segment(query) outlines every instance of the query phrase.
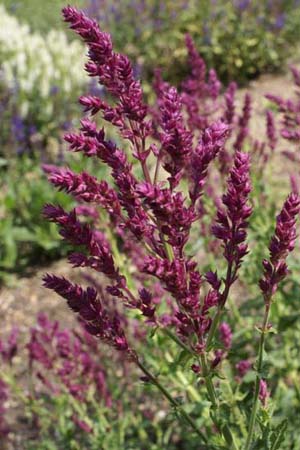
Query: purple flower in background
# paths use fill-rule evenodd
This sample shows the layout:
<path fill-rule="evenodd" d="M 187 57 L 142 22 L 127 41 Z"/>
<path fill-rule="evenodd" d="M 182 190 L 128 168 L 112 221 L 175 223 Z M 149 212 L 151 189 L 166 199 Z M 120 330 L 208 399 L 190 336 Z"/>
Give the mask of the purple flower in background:
<path fill-rule="evenodd" d="M 97 96 L 100 97 L 104 96 L 104 87 L 100 85 L 99 84 L 95 79 L 91 79 L 89 86 L 89 94 L 93 96 Z"/>
<path fill-rule="evenodd" d="M 19 328 L 15 326 L 16 327 L 13 327 L 8 337 L 5 341 L 1 340 L 0 341 L 0 353 L 4 362 L 11 364 L 14 357 L 17 353 L 18 349 L 18 344 Z"/>
<path fill-rule="evenodd" d="M 275 148 L 277 141 L 277 137 L 276 132 L 274 115 L 273 115 L 272 111 L 268 110 L 266 114 L 267 126 L 267 132 L 268 142 L 270 147 L 273 152 Z"/>
<path fill-rule="evenodd" d="M 64 121 L 61 125 L 61 127 L 63 131 L 67 131 L 70 130 L 70 129 L 72 125 L 73 124 L 69 121 Z"/>
<path fill-rule="evenodd" d="M 237 84 L 235 82 L 231 82 L 228 87 L 226 91 L 224 96 L 225 102 L 225 117 L 226 121 L 228 124 L 232 124 L 235 116 L 235 96 L 237 88 Z"/>
<path fill-rule="evenodd" d="M 249 93 L 246 93 L 244 97 L 244 101 L 243 110 L 238 122 L 239 127 L 239 131 L 236 140 L 234 144 L 234 148 L 237 150 L 241 150 L 244 142 L 249 133 L 249 122 L 251 117 L 252 105 L 252 101 L 251 97 Z"/>
<path fill-rule="evenodd" d="M 203 31 L 203 40 L 206 46 L 207 45 L 211 45 L 211 30 L 208 24 L 204 24 L 202 29 Z"/>
<path fill-rule="evenodd" d="M 244 11 L 250 6 L 251 2 L 251 0 L 239 0 L 236 4 L 237 8 L 241 11 L 243 12 Z"/>
<path fill-rule="evenodd" d="M 284 27 L 286 19 L 286 15 L 283 13 L 277 15 L 276 20 L 274 25 L 276 29 L 280 30 Z"/>
<path fill-rule="evenodd" d="M 261 379 L 260 381 L 259 388 L 259 399 L 264 407 L 266 406 L 268 398 L 269 398 L 270 394 L 268 390 L 267 382 L 265 380 Z"/>
<path fill-rule="evenodd" d="M 77 426 L 83 431 L 86 433 L 90 433 L 93 432 L 93 428 L 85 421 L 80 419 L 74 414 L 72 417 L 72 420 L 76 426 Z"/>
<path fill-rule="evenodd" d="M 107 344 L 113 346 L 118 350 L 127 352 L 129 356 L 131 351 L 127 342 L 125 335 L 118 317 L 116 316 L 110 318 L 108 313 L 104 308 L 102 302 L 94 288 L 89 287 L 85 290 L 79 286 L 71 283 L 67 280 L 53 275 L 45 275 L 44 279 L 44 286 L 55 291 L 59 295 L 67 300 L 68 305 L 74 312 L 79 314 L 80 318 L 84 321 L 86 329 L 89 333 L 98 337 Z"/>
<path fill-rule="evenodd" d="M 251 362 L 248 360 L 241 360 L 235 365 L 236 371 L 237 369 L 238 374 L 241 378 L 245 376 L 247 372 L 251 369 Z"/>
<path fill-rule="evenodd" d="M 50 95 L 53 95 L 54 96 L 58 94 L 60 89 L 59 88 L 58 86 L 54 85 L 53 85 L 50 90 Z"/>
<path fill-rule="evenodd" d="M 79 328 L 74 329 L 64 328 L 63 330 L 57 321 L 52 321 L 43 313 L 38 316 L 37 323 L 31 330 L 30 339 L 26 346 L 29 352 L 29 365 L 32 375 L 36 375 L 43 385 L 52 395 L 56 396 L 60 394 L 63 386 L 73 396 L 82 402 L 89 402 L 89 390 L 91 387 L 98 400 L 103 401 L 107 407 L 111 407 L 111 397 L 106 384 L 106 373 L 104 368 L 100 365 L 99 360 L 100 353 L 95 340 L 82 327 L 81 322 Z"/>
<path fill-rule="evenodd" d="M 219 330 L 220 340 L 222 343 L 225 349 L 228 350 L 230 349 L 232 341 L 232 332 L 231 328 L 228 323 L 224 322 L 222 322 L 219 327 Z"/>
<path fill-rule="evenodd" d="M 10 431 L 10 429 L 6 421 L 5 416 L 5 415 L 7 411 L 6 405 L 5 405 L 9 398 L 8 389 L 8 387 L 6 383 L 0 378 L 0 438 L 6 439 Z"/>
<path fill-rule="evenodd" d="M 12 136 L 14 136 L 16 140 L 18 145 L 17 148 L 18 153 L 20 154 L 26 151 L 26 127 L 24 122 L 20 115 L 14 115 L 12 118 L 11 124 L 11 128 Z"/>

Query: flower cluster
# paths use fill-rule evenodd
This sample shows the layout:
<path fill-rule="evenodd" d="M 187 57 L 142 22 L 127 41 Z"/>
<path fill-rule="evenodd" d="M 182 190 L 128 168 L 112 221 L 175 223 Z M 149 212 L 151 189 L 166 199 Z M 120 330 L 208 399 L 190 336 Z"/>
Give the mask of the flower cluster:
<path fill-rule="evenodd" d="M 268 398 L 270 395 L 269 391 L 268 390 L 267 382 L 265 380 L 261 379 L 260 381 L 259 390 L 259 399 L 264 407 L 266 406 Z"/>
<path fill-rule="evenodd" d="M 291 70 L 293 77 L 294 82 L 296 86 L 296 94 L 295 98 L 290 98 L 286 100 L 280 96 L 276 96 L 271 94 L 267 94 L 266 97 L 269 100 L 277 107 L 279 111 L 282 115 L 281 126 L 280 132 L 282 137 L 290 142 L 299 142 L 300 138 L 300 133 L 299 129 L 300 121 L 300 104 L 298 94 L 299 94 L 300 80 L 300 71 L 295 67 L 291 67 Z"/>
<path fill-rule="evenodd" d="M 7 363 L 11 364 L 13 359 L 17 352 L 18 348 L 18 343 L 19 329 L 15 327 L 14 326 L 5 342 L 2 340 L 0 340 L 0 354 L 4 362 Z"/>
<path fill-rule="evenodd" d="M 279 283 L 287 276 L 288 270 L 286 259 L 289 253 L 294 249 L 296 237 L 296 221 L 300 211 L 300 197 L 296 194 L 290 194 L 285 202 L 281 211 L 277 218 L 277 222 L 275 232 L 271 239 L 269 247 L 270 255 L 270 260 L 265 259 L 263 262 L 264 274 L 260 281 L 260 286 L 266 303 L 270 302 L 272 297 L 276 291 Z"/>
<path fill-rule="evenodd" d="M 154 384 L 176 409 L 181 407 L 147 369 L 132 342 L 117 309 L 109 308 L 112 303 L 138 311 L 148 326 L 162 330 L 193 358 L 192 371 L 205 381 L 211 403 L 217 408 L 218 403 L 212 380 L 221 365 L 220 361 L 229 355 L 233 339 L 232 330 L 223 317 L 231 289 L 238 277 L 238 272 L 248 252 L 247 236 L 251 210 L 250 153 L 243 152 L 245 139 L 249 140 L 251 150 L 262 156 L 267 146 L 270 155 L 274 151 L 277 140 L 273 115 L 267 112 L 266 142 L 256 142 L 249 138 L 249 123 L 251 116 L 251 97 L 246 94 L 242 111 L 239 116 L 235 107 L 235 83 L 229 86 L 222 100 L 219 95 L 220 85 L 214 71 L 208 72 L 191 39 L 186 37 L 192 74 L 178 90 L 162 79 L 157 71 L 155 82 L 156 104 L 150 107 L 144 103 L 142 88 L 127 57 L 115 52 L 110 35 L 102 31 L 98 24 L 73 7 L 63 8 L 64 19 L 88 46 L 87 73 L 105 87 L 109 95 L 106 101 L 96 95 L 86 95 L 79 99 L 86 113 L 78 133 L 68 133 L 65 137 L 70 150 L 95 158 L 110 170 L 109 180 L 100 180 L 84 172 L 79 174 L 70 170 L 45 166 L 50 182 L 73 196 L 81 205 L 69 213 L 59 206 L 45 205 L 45 217 L 59 226 L 61 237 L 78 250 L 69 255 L 69 262 L 75 267 L 84 267 L 102 275 L 98 279 L 99 288 L 91 287 L 84 288 L 58 276 L 46 274 L 43 285 L 62 296 L 84 324 L 86 331 L 117 350 L 142 370 L 146 380 Z M 299 197 L 291 194 L 277 220 L 276 231 L 270 245 L 270 261 L 264 261 L 265 273 L 260 285 L 267 302 L 287 271 L 286 256 L 293 248 L 296 235 L 295 223 L 300 207 Z M 211 192 L 217 214 L 208 236 L 214 243 L 220 241 L 223 250 L 219 255 L 225 263 L 225 275 L 220 275 L 215 269 L 202 273 L 194 238 L 203 228 L 206 195 Z M 100 123 L 110 122 L 120 136 L 117 143 L 110 141 Z M 99 212 L 95 221 L 79 217 L 78 211 L 88 214 L 85 203 Z M 250 367 L 249 361 L 240 361 L 236 367 L 241 378 Z M 260 395 L 256 388 L 257 397 L 265 404 L 267 394 L 262 384 Z M 223 189 L 224 173 L 227 177 L 225 193 L 220 195 L 219 184 Z M 217 188 L 210 181 L 214 172 L 219 183 Z M 200 110 L 200 99 L 205 109 Z"/>
<path fill-rule="evenodd" d="M 217 212 L 217 219 L 212 228 L 212 232 L 216 238 L 222 241 L 224 249 L 224 256 L 228 263 L 228 268 L 225 283 L 225 288 L 222 294 L 220 294 L 220 304 L 225 305 L 230 287 L 236 279 L 238 270 L 242 262 L 243 258 L 248 253 L 248 247 L 246 243 L 248 220 L 252 212 L 252 208 L 249 204 L 249 195 L 251 187 L 249 171 L 250 167 L 249 162 L 249 155 L 245 153 L 236 152 L 233 169 L 231 169 L 227 184 L 228 188 L 227 192 L 223 195 L 222 200 L 225 209 L 219 208 Z M 216 280 L 210 274 L 207 278 L 211 285 L 216 288 Z"/>
<path fill-rule="evenodd" d="M 96 389 L 96 396 L 108 406 L 111 406 L 111 397 L 106 384 L 106 374 L 104 369 L 92 356 L 97 349 L 96 342 L 87 336 L 84 332 L 67 329 L 61 329 L 58 322 L 51 322 L 45 314 L 40 314 L 37 319 L 37 324 L 30 330 L 30 339 L 27 345 L 29 357 L 29 364 L 31 368 L 31 372 L 35 372 L 37 377 L 46 388 L 54 395 L 58 395 L 63 387 L 73 396 L 81 401 L 86 401 L 90 385 L 94 385 Z"/>
<path fill-rule="evenodd" d="M 241 150 L 242 149 L 242 145 L 249 132 L 249 127 L 248 129 L 250 119 L 251 117 L 251 97 L 249 93 L 245 93 L 244 101 L 243 110 L 238 122 L 239 130 L 236 140 L 234 144 L 234 148 L 237 150 Z"/>
<path fill-rule="evenodd" d="M 190 191 L 190 197 L 194 205 L 201 195 L 205 184 L 210 163 L 217 157 L 219 153 L 224 147 L 226 139 L 229 133 L 229 127 L 224 122 L 218 121 L 205 129 L 192 155 L 190 167 L 190 176 L 192 183 Z"/>
<path fill-rule="evenodd" d="M 288 142 L 288 149 L 284 149 L 282 153 L 284 154 L 287 159 L 291 161 L 290 179 L 293 192 L 299 192 L 299 176 L 294 169 L 295 163 L 299 164 L 300 161 L 298 149 L 300 138 L 300 104 L 299 100 L 300 72 L 296 67 L 291 67 L 291 70 L 295 86 L 295 95 L 286 99 L 277 95 L 267 94 L 266 97 L 276 108 L 280 118 L 279 123 L 279 131 L 282 138 Z M 271 146 L 272 141 L 275 145 L 279 138 L 275 134 L 275 127 L 270 123 L 268 126 L 270 139 L 269 137 L 270 146 Z"/>
<path fill-rule="evenodd" d="M 112 346 L 118 350 L 126 351 L 129 355 L 130 350 L 118 316 L 109 317 L 109 313 L 105 310 L 96 290 L 90 287 L 85 290 L 79 286 L 71 283 L 66 279 L 47 274 L 44 278 L 44 284 L 47 288 L 52 289 L 58 294 L 67 300 L 69 307 L 76 313 L 78 313 L 80 318 L 86 323 L 85 328 L 89 333 L 98 337 L 106 343 Z"/>
<path fill-rule="evenodd" d="M 199 301 L 202 278 L 196 261 L 187 254 L 185 248 L 190 238 L 191 227 L 199 218 L 196 207 L 196 202 L 202 194 L 209 166 L 223 148 L 229 133 L 229 126 L 219 119 L 201 132 L 198 143 L 194 146 L 194 136 L 184 123 L 183 113 L 184 95 L 180 96 L 176 89 L 161 81 L 157 90 L 159 108 L 153 121 L 147 118 L 147 106 L 143 103 L 141 84 L 134 79 L 132 68 L 126 56 L 114 52 L 110 36 L 102 31 L 96 23 L 74 8 L 68 7 L 63 10 L 64 18 L 89 46 L 89 60 L 85 67 L 89 75 L 97 78 L 115 100 L 115 105 L 109 105 L 96 96 L 83 96 L 80 101 L 91 115 L 98 113 L 117 128 L 123 138 L 130 141 L 132 148 L 132 156 L 138 160 L 144 180 L 139 179 L 124 150 L 107 140 L 103 129 L 98 130 L 95 122 L 86 117 L 81 122 L 81 133 L 65 135 L 71 151 L 80 151 L 89 157 L 96 156 L 110 168 L 114 186 L 109 186 L 106 181 L 100 181 L 86 173 L 76 174 L 69 170 L 46 167 L 50 182 L 74 196 L 78 201 L 92 203 L 107 212 L 118 236 L 125 241 L 129 238 L 140 245 L 138 266 L 141 274 L 154 276 L 175 300 L 173 321 L 180 335 L 186 337 L 194 334 L 197 338 L 193 348 L 203 348 L 203 339 L 210 326 L 209 310 L 217 305 L 218 295 L 216 288 L 204 296 L 204 301 Z M 156 317 L 152 292 L 137 283 L 136 290 L 129 288 L 129 281 L 116 264 L 112 249 L 103 234 L 86 223 L 82 223 L 74 210 L 69 213 L 59 207 L 48 205 L 44 209 L 45 216 L 60 226 L 60 233 L 65 240 L 83 250 L 69 255 L 69 262 L 76 267 L 89 267 L 105 275 L 110 281 L 105 295 L 120 298 L 126 306 L 139 309 L 146 318 L 163 323 L 163 317 Z M 117 321 L 107 316 L 103 301 L 92 288 L 83 289 L 63 279 L 47 275 L 44 280 L 46 287 L 53 289 L 67 300 L 69 305 L 86 322 L 88 330 L 116 348 L 133 353 Z M 238 152 L 230 177 L 228 194 L 222 199 L 228 208 L 228 219 L 231 223 L 224 238 L 227 243 L 226 258 L 238 266 L 247 249 L 241 245 L 246 238 L 245 229 L 250 211 L 246 204 L 250 186 L 247 176 L 249 167 L 248 157 Z M 214 73 L 210 72 L 205 90 L 215 101 L 218 96 L 219 85 Z M 193 70 L 192 77 L 185 85 L 186 94 L 198 89 L 195 77 L 203 65 L 199 57 L 197 63 L 199 67 Z M 168 175 L 169 186 L 157 178 L 160 164 Z M 188 178 L 190 198 L 187 198 L 180 184 L 181 178 Z M 151 153 L 156 157 L 156 168 L 152 177 L 149 165 L 149 157 Z M 155 136 L 161 146 L 147 144 L 147 137 Z M 192 55 L 195 50 L 191 41 L 188 37 L 187 44 Z M 230 284 L 234 281 L 236 274 L 232 274 Z"/>

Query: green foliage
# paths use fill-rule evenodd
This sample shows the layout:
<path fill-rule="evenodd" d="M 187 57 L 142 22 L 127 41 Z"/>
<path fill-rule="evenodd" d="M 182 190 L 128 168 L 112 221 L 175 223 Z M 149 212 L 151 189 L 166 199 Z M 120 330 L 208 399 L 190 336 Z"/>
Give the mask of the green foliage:
<path fill-rule="evenodd" d="M 121 377 L 108 352 L 99 353 L 99 360 L 106 369 L 106 378 L 113 400 L 109 408 L 94 399 L 94 385 L 89 385 L 90 393 L 84 403 L 64 391 L 54 396 L 46 393 L 28 397 L 18 378 L 4 378 L 17 401 L 25 404 L 26 427 L 32 429 L 38 417 L 39 427 L 34 429 L 33 437 L 28 440 L 23 450 L 78 450 L 82 448 L 94 450 L 134 450 L 138 449 L 153 450 L 199 450 L 199 440 L 177 413 L 159 395 L 154 384 L 139 379 L 140 374 L 129 364 L 126 380 Z M 209 445 L 200 447 L 207 450 L 231 450 L 233 435 L 237 449 L 242 448 L 248 429 L 249 414 L 253 398 L 252 393 L 255 370 L 249 371 L 245 377 L 237 382 L 235 364 L 243 359 L 250 358 L 253 362 L 257 346 L 253 324 L 260 323 L 263 306 L 260 298 L 259 308 L 247 310 L 244 303 L 234 318 L 229 310 L 223 317 L 233 329 L 233 344 L 228 356 L 214 374 L 214 381 L 222 400 L 218 412 L 213 408 L 207 396 L 205 386 L 189 368 L 193 363 L 197 363 L 197 358 L 181 349 L 170 336 L 157 328 L 155 333 L 148 329 L 149 339 L 135 341 L 136 349 L 146 358 L 147 366 L 193 418 L 199 428 L 205 430 L 209 440 Z M 271 363 L 268 372 L 264 372 L 264 377 L 268 377 L 272 398 L 266 407 L 260 410 L 258 420 L 261 436 L 257 438 L 253 447 L 258 450 L 296 450 L 299 443 L 298 431 L 300 424 L 297 412 L 300 406 L 300 394 L 297 382 L 300 366 L 299 359 L 300 325 L 299 320 L 290 328 L 287 324 L 280 336 L 271 333 L 267 341 L 268 359 Z M 290 280 L 283 286 L 283 291 L 288 293 L 285 298 L 278 295 L 273 309 L 272 322 L 275 326 L 289 316 L 297 306 L 299 285 Z M 210 416 L 220 425 L 227 442 L 226 447 L 210 424 Z M 72 419 L 75 415 L 93 428 L 93 432 L 86 432 L 76 425 Z M 299 272 L 299 263 L 293 261 L 293 269 Z M 18 373 L 13 364 L 7 371 Z"/>
<path fill-rule="evenodd" d="M 58 258 L 66 254 L 66 247 L 62 246 L 55 226 L 45 221 L 41 214 L 42 208 L 45 203 L 56 201 L 66 207 L 71 207 L 72 203 L 65 194 L 54 191 L 47 181 L 40 167 L 40 162 L 26 156 L 19 159 L 8 161 L 8 166 L 1 171 L 1 201 L 0 212 L 1 216 L 0 225 L 0 276 L 4 276 L 5 272 L 24 272 L 28 266 Z"/>
<path fill-rule="evenodd" d="M 63 23 L 60 17 L 61 8 L 67 3 L 63 0 L 42 0 L 44 1 L 36 0 L 1 0 L 1 2 L 7 9 L 11 13 L 15 14 L 18 18 L 27 22 L 33 30 L 45 32 L 52 28 L 56 29 L 63 28 Z M 81 8 L 84 4 L 84 0 L 75 0 L 71 3 Z"/>
<path fill-rule="evenodd" d="M 72 399 L 67 395 L 61 395 L 54 399 L 46 398 L 41 400 L 35 407 L 35 413 L 39 416 L 41 429 L 37 441 L 28 442 L 24 450 L 58 450 L 62 448 L 69 450 L 78 450 L 84 448 L 92 450 L 106 449 L 118 450 L 116 449 L 132 450 L 138 448 L 146 448 L 150 450 L 157 450 L 167 445 L 170 450 L 175 448 L 170 441 L 174 430 L 174 424 L 167 424 L 163 434 L 160 421 L 152 423 L 139 412 L 131 413 L 127 407 L 119 417 L 108 409 L 98 404 L 89 404 L 89 411 L 85 411 L 79 401 Z M 93 433 L 86 433 L 73 423 L 71 419 L 75 411 L 80 410 L 80 419 L 93 426 Z"/>
<path fill-rule="evenodd" d="M 284 61 L 290 54 L 291 46 L 296 44 L 299 34 L 299 6 L 292 2 L 279 2 L 273 5 L 266 1 L 252 1 L 243 9 L 237 5 L 248 2 L 217 1 L 214 6 L 209 7 L 204 14 L 198 8 L 198 20 L 200 25 L 195 33 L 195 38 L 200 52 L 211 67 L 217 67 L 219 74 L 223 80 L 234 80 L 241 83 L 265 71 L 272 71 L 280 69 Z M 187 28 L 192 34 L 193 28 L 190 29 L 190 17 L 186 17 Z"/>
<path fill-rule="evenodd" d="M 198 50 L 210 67 L 215 68 L 223 81 L 233 80 L 243 83 L 263 72 L 279 70 L 286 59 L 293 54 L 299 38 L 300 6 L 293 0 L 272 2 L 256 0 L 248 2 L 226 0 L 208 1 L 204 0 L 172 1 L 158 2 L 154 0 L 143 2 L 127 0 L 118 3 L 112 9 L 110 1 L 91 1 L 91 11 L 99 21 L 102 27 L 112 33 L 116 47 L 120 51 L 129 55 L 134 62 L 142 68 L 143 79 L 151 80 L 155 66 L 163 68 L 165 77 L 174 83 L 179 83 L 187 73 L 185 41 L 185 33 L 190 33 L 196 43 Z M 136 11 L 139 6 L 139 21 L 136 20 Z M 243 9 L 242 3 L 247 4 Z"/>
<path fill-rule="evenodd" d="M 60 258 L 67 255 L 69 249 L 62 241 L 55 225 L 45 220 L 42 214 L 42 208 L 47 203 L 56 203 L 69 210 L 75 206 L 75 202 L 66 194 L 53 189 L 42 170 L 39 154 L 25 154 L 16 158 L 2 159 L 0 171 L 1 178 L 0 187 L 0 280 L 9 281 L 9 274 L 16 273 L 23 274 L 29 272 L 31 268 Z M 77 173 L 87 168 L 91 174 L 100 173 L 104 171 L 98 163 L 95 167 L 94 161 L 83 161 L 81 155 L 72 155 L 71 159 L 67 153 L 64 163 Z"/>

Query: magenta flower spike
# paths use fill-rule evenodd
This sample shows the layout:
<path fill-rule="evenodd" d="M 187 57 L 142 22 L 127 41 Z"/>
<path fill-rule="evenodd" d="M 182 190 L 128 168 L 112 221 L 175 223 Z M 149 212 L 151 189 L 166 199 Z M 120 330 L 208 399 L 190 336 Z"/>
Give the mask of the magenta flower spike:
<path fill-rule="evenodd" d="M 277 289 L 278 285 L 288 274 L 288 269 L 286 261 L 287 256 L 294 248 L 297 234 L 296 231 L 296 223 L 300 210 L 300 198 L 298 194 L 292 193 L 287 198 L 280 213 L 277 217 L 275 232 L 271 239 L 269 247 L 270 255 L 269 260 L 265 259 L 263 262 L 264 272 L 263 276 L 260 280 L 259 284 L 266 303 L 270 302 Z"/>
<path fill-rule="evenodd" d="M 236 152 L 234 163 L 227 182 L 227 192 L 222 196 L 222 201 L 225 208 L 218 208 L 216 223 L 212 226 L 212 232 L 216 238 L 223 242 L 224 256 L 228 264 L 228 268 L 225 283 L 225 288 L 220 298 L 220 302 L 223 306 L 227 299 L 229 289 L 236 279 L 238 270 L 244 257 L 248 251 L 248 246 L 246 243 L 248 220 L 252 212 L 252 208 L 249 203 L 249 195 L 251 191 L 251 186 L 249 173 L 250 167 L 249 155 L 241 152 Z"/>
<path fill-rule="evenodd" d="M 44 216 L 57 225 L 63 239 L 76 250 L 69 254 L 68 261 L 74 267 L 85 268 L 84 276 L 90 287 L 83 287 L 64 278 L 47 274 L 44 278 L 44 285 L 62 297 L 84 325 L 86 332 L 115 349 L 143 371 L 143 380 L 152 383 L 201 438 L 201 443 L 208 441 L 186 410 L 161 383 L 161 376 L 153 376 L 148 368 L 131 341 L 135 338 L 146 338 L 148 326 L 173 340 L 192 360 L 190 366 L 196 378 L 202 378 L 213 410 L 211 417 L 219 434 L 221 448 L 237 448 L 229 428 L 219 421 L 222 402 L 213 380 L 222 369 L 222 361 L 231 355 L 234 332 L 224 318 L 231 288 L 237 279 L 240 267 L 248 252 L 247 235 L 252 209 L 251 201 L 250 154 L 241 151 L 249 134 L 252 103 L 250 95 L 245 95 L 242 113 L 237 117 L 235 105 L 236 84 L 231 83 L 221 98 L 221 85 L 214 70 L 207 69 L 190 36 L 186 40 L 191 75 L 177 89 L 164 80 L 160 71 L 156 70 L 154 86 L 157 101 L 151 107 L 145 103 L 141 83 L 136 79 L 128 57 L 115 52 L 110 35 L 102 31 L 97 23 L 75 8 L 69 6 L 63 9 L 64 19 L 88 46 L 86 72 L 103 86 L 107 95 L 100 98 L 95 95 L 84 95 L 79 99 L 85 113 L 78 131 L 66 133 L 65 138 L 71 152 L 80 152 L 88 158 L 93 158 L 107 169 L 105 181 L 85 172 L 77 173 L 68 168 L 64 169 L 46 165 L 44 169 L 51 183 L 58 189 L 71 195 L 79 203 L 70 213 L 59 206 L 45 205 Z M 259 284 L 267 304 L 276 290 L 278 283 L 287 275 L 286 256 L 293 250 L 296 236 L 295 223 L 300 210 L 300 200 L 296 194 L 290 194 L 278 218 L 275 233 L 270 244 L 270 259 L 264 261 L 264 274 Z M 249 140 L 251 149 L 261 160 L 268 145 L 272 152 L 278 140 L 273 113 L 267 111 L 267 142 Z M 206 245 L 226 261 L 225 275 L 221 277 L 213 266 L 203 275 L 199 262 Z M 248 449 L 251 443 L 259 400 L 266 406 L 268 388 L 259 374 L 257 378 Z M 41 344 L 38 334 L 33 332 L 29 349 L 33 361 L 40 361 L 45 367 L 51 363 L 51 358 Z M 83 393 L 82 385 L 70 381 L 71 366 L 67 362 L 59 371 L 71 393 L 79 398 Z M 206 194 L 212 198 L 217 218 L 211 228 L 205 201 Z M 60 353 L 68 354 L 71 342 L 66 333 L 57 336 Z M 131 331 L 127 325 L 132 319 L 122 314 L 129 307 L 144 320 L 145 330 L 136 316 Z M 250 368 L 249 360 L 235 364 L 240 380 Z M 80 429 L 90 432 L 89 425 L 76 416 L 72 419 Z M 294 108 L 291 103 L 279 102 L 286 112 Z M 221 194 L 225 172 L 227 177 L 225 193 Z M 118 136 L 113 142 L 109 136 L 112 129 Z M 266 315 L 262 336 L 267 331 L 268 319 Z M 92 364 L 89 358 L 85 357 L 86 368 Z M 201 231 L 205 237 L 204 244 L 199 238 Z M 207 257 L 202 266 L 210 263 Z"/>

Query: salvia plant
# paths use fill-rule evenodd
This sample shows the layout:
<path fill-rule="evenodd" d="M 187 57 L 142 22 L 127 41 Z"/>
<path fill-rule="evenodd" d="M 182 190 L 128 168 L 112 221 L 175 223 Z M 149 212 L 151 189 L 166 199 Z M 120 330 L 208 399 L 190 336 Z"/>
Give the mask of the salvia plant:
<path fill-rule="evenodd" d="M 241 115 L 236 116 L 234 99 L 236 87 L 232 82 L 220 101 L 220 83 L 214 70 L 208 73 L 189 35 L 186 42 L 191 62 L 191 74 L 179 90 L 164 82 L 158 71 L 155 78 L 156 105 L 145 105 L 141 83 L 135 79 L 130 61 L 125 55 L 115 52 L 110 35 L 100 29 L 97 23 L 70 5 L 62 10 L 64 19 L 88 46 L 88 61 L 85 66 L 88 75 L 98 80 L 107 92 L 106 100 L 96 95 L 85 95 L 79 98 L 85 113 L 79 132 L 65 134 L 70 150 L 98 160 L 109 169 L 110 178 L 100 180 L 86 172 L 76 173 L 69 169 L 46 167 L 50 183 L 74 197 L 86 211 L 85 220 L 79 218 L 76 209 L 68 212 L 58 205 L 47 204 L 44 208 L 45 217 L 59 226 L 61 238 L 77 250 L 69 254 L 69 262 L 74 267 L 86 268 L 99 274 L 98 285 L 82 286 L 57 275 L 44 275 L 44 285 L 64 298 L 68 305 L 84 324 L 86 331 L 114 349 L 141 371 L 143 382 L 156 388 L 169 403 L 176 415 L 196 435 L 198 449 L 280 449 L 283 440 L 286 422 L 271 424 L 273 409 L 269 405 L 271 394 L 268 377 L 265 342 L 274 331 L 270 319 L 275 293 L 288 274 L 287 257 L 294 248 L 296 237 L 296 222 L 300 209 L 300 196 L 294 191 L 287 197 L 276 219 L 275 229 L 269 243 L 269 256 L 263 259 L 258 286 L 265 312 L 257 329 L 259 339 L 255 364 L 247 358 L 236 363 L 236 386 L 251 368 L 255 376 L 253 382 L 233 406 L 224 390 L 235 390 L 235 385 L 227 379 L 223 367 L 231 356 L 233 332 L 225 317 L 240 305 L 230 303 L 231 290 L 240 288 L 238 278 L 249 251 L 247 240 L 249 221 L 254 213 L 250 172 L 252 158 L 258 166 L 257 176 L 275 148 L 277 136 L 272 111 L 267 112 L 266 140 L 261 142 L 249 138 L 249 121 L 251 114 L 251 98 L 247 93 Z M 209 412 L 203 423 L 202 408 L 187 407 L 181 397 L 174 394 L 167 376 L 162 376 L 151 369 L 149 362 L 155 335 L 162 333 L 178 348 L 179 356 L 173 370 L 180 370 L 193 378 L 194 385 L 205 386 Z M 124 324 L 123 306 L 128 315 L 143 318 L 147 327 L 146 344 L 143 353 Z M 203 232 L 215 256 L 208 268 L 207 255 L 199 249 L 199 235 Z M 107 138 L 105 126 L 100 127 L 99 122 L 115 128 L 122 139 L 119 145 Z M 214 217 L 207 227 L 212 210 Z"/>

